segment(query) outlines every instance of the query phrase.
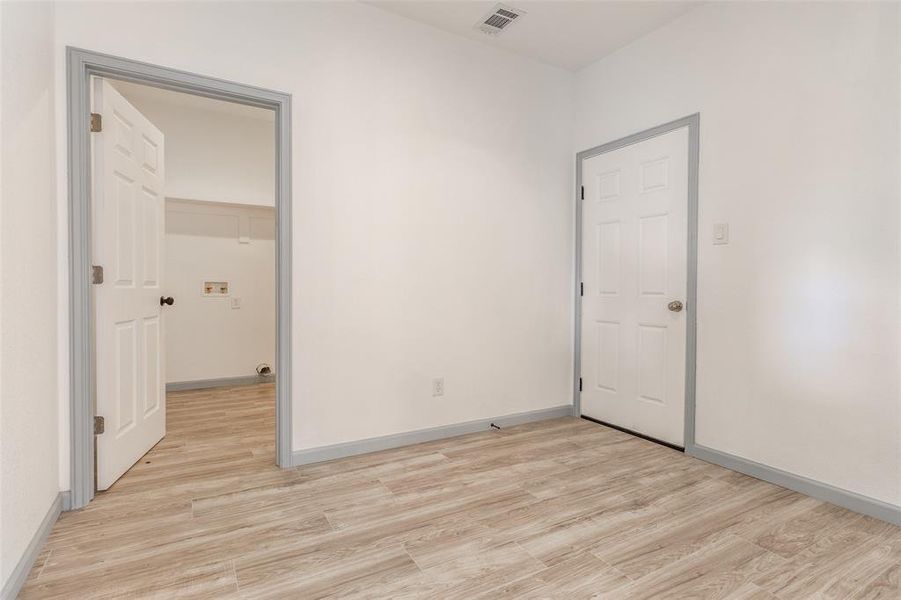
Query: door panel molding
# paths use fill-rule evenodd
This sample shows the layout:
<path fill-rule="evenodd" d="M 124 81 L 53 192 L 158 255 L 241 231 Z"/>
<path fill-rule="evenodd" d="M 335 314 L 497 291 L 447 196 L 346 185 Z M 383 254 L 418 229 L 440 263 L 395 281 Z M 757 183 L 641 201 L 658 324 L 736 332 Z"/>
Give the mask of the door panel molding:
<path fill-rule="evenodd" d="M 587 159 L 651 139 L 678 129 L 688 128 L 687 251 L 686 334 L 685 365 L 684 447 L 689 453 L 695 444 L 695 385 L 696 357 L 697 295 L 699 130 L 700 114 L 696 113 L 577 153 L 576 157 L 575 216 L 575 241 L 574 294 L 575 302 L 574 327 L 573 416 L 581 417 L 581 391 L 582 365 L 581 361 L 582 329 L 582 269 L 583 265 L 582 246 L 582 215 L 583 203 L 589 199 L 582 199 L 583 173 L 583 162 Z M 619 181 L 611 175 L 611 179 L 600 189 L 609 191 L 612 195 L 619 190 Z"/>
<path fill-rule="evenodd" d="M 71 509 L 83 508 L 94 496 L 94 468 L 93 401 L 95 388 L 94 323 L 91 296 L 91 220 L 90 77 L 95 76 L 138 83 L 171 90 L 273 110 L 275 114 L 276 140 L 276 293 L 276 462 L 281 467 L 290 467 L 292 450 L 291 385 L 291 248 L 291 94 L 280 92 L 67 46 L 68 183 L 69 213 L 69 283 L 70 459 Z"/>
<path fill-rule="evenodd" d="M 156 217 L 163 211 L 165 176 L 165 140 L 162 131 L 125 98 L 107 78 L 94 78 L 92 84 L 95 113 L 117 116 L 104 122 L 106 131 L 92 134 L 94 191 L 93 198 L 93 261 L 99 265 L 128 264 L 128 283 L 123 285 L 121 280 L 93 287 L 95 330 L 95 362 L 100 366 L 94 400 L 95 414 L 103 415 L 113 427 L 96 438 L 96 489 L 105 491 L 165 436 L 165 405 L 161 380 L 164 375 L 160 327 L 162 308 L 159 301 L 162 292 L 159 266 L 164 251 L 164 220 Z M 129 122 L 127 131 L 121 129 L 120 122 Z M 148 162 L 156 167 L 147 169 Z"/>

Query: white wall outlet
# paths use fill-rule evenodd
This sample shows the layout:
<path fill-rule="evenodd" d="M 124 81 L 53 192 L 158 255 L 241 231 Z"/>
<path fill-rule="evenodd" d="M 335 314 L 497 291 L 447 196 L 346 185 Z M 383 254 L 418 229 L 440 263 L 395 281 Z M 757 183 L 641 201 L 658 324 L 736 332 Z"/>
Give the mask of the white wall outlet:
<path fill-rule="evenodd" d="M 240 309 L 241 307 L 241 298 L 237 297 L 233 297 L 232 299 L 231 297 L 231 308 L 234 309 Z"/>
<path fill-rule="evenodd" d="M 445 381 L 443 377 L 434 378 L 432 384 L 432 396 L 435 397 L 443 396 L 445 388 Z"/>
<path fill-rule="evenodd" d="M 724 245 L 729 243 L 729 223 L 715 223 L 713 231 L 713 245 Z"/>

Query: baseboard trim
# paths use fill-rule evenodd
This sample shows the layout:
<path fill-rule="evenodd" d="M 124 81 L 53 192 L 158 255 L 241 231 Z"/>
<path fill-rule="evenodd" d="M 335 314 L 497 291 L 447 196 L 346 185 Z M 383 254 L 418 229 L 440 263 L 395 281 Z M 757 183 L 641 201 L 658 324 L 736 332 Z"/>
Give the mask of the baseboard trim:
<path fill-rule="evenodd" d="M 785 471 L 704 446 L 694 445 L 686 449 L 686 453 L 700 459 L 801 493 L 896 525 L 901 525 L 901 508 L 882 501 Z"/>
<path fill-rule="evenodd" d="M 166 391 L 169 392 L 224 387 L 251 385 L 262 383 L 271 383 L 275 382 L 275 376 L 268 376 L 251 375 L 245 376 L 218 378 L 192 381 L 172 382 L 166 384 Z"/>
<path fill-rule="evenodd" d="M 38 557 L 58 518 L 65 502 L 64 493 L 60 493 L 53 501 L 47 513 L 36 531 L 19 561 L 16 565 L 0 592 L 0 600 L 13 600 L 17 597 Z"/>
<path fill-rule="evenodd" d="M 502 428 L 537 421 L 572 416 L 572 405 L 567 404 L 555 407 L 436 427 L 390 435 L 296 451 L 292 452 L 292 467 L 321 462 L 447 438 L 488 430 L 494 424 Z"/>

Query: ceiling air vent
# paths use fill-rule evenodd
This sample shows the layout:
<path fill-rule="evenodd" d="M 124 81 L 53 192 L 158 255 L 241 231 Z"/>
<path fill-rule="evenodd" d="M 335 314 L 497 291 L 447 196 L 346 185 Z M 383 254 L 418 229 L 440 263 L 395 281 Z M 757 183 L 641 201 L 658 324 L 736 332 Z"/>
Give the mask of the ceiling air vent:
<path fill-rule="evenodd" d="M 502 31 L 510 27 L 525 14 L 525 11 L 500 4 L 497 4 L 490 13 L 487 14 L 475 27 L 484 33 L 491 35 L 497 35 Z"/>

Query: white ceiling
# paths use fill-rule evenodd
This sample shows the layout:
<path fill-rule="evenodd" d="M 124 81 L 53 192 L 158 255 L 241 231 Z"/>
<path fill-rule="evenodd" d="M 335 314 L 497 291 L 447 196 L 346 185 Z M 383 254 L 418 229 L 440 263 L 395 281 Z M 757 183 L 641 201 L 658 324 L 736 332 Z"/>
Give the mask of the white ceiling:
<path fill-rule="evenodd" d="M 399 15 L 454 33 L 527 56 L 552 65 L 575 71 L 611 53 L 634 40 L 656 29 L 702 3 L 697 1 L 630 1 L 512 0 L 503 4 L 527 11 L 525 15 L 496 37 L 489 36 L 474 28 L 492 9 L 498 2 L 458 0 L 420 1 L 370 0 L 370 4 Z"/>
<path fill-rule="evenodd" d="M 111 80 L 112 85 L 128 100 L 138 105 L 143 101 L 167 104 L 176 107 L 185 107 L 274 122 L 274 114 L 272 110 L 204 97 L 186 93 L 172 91 L 135 83 Z"/>

